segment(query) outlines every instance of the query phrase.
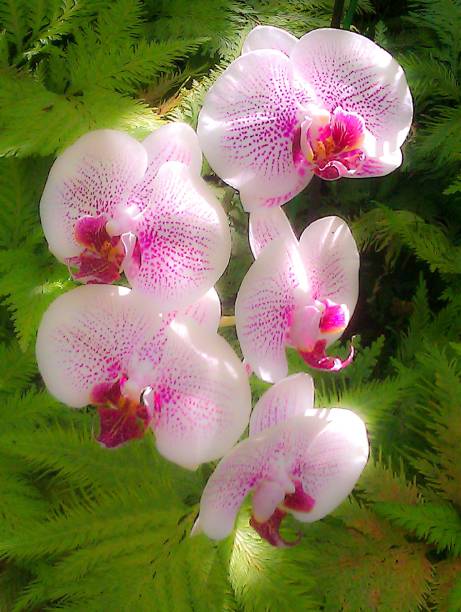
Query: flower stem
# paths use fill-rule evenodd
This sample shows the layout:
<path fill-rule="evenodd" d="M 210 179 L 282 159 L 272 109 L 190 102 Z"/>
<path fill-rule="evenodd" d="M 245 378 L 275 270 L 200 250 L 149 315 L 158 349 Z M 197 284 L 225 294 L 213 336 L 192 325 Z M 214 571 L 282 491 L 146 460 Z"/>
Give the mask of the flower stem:
<path fill-rule="evenodd" d="M 219 327 L 219 328 L 235 326 L 235 316 L 222 316 L 220 320 Z"/>
<path fill-rule="evenodd" d="M 358 3 L 358 0 L 350 0 L 349 5 L 343 20 L 343 29 L 348 30 L 350 29 Z"/>
<path fill-rule="evenodd" d="M 331 27 L 334 28 L 340 28 L 343 13 L 344 9 L 344 0 L 335 0 L 331 22 Z"/>

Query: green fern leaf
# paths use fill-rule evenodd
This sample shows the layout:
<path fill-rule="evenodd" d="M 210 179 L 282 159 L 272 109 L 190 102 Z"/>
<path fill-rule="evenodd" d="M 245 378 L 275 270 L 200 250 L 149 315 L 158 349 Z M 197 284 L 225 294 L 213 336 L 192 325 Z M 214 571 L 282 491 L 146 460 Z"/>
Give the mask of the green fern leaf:
<path fill-rule="evenodd" d="M 0 362 L 2 366 L 0 370 L 0 393 L 12 393 L 16 391 L 20 391 L 27 385 L 37 372 L 34 351 L 29 349 L 24 353 L 15 341 L 14 342 L 8 345 L 0 344 Z"/>
<path fill-rule="evenodd" d="M 444 505 L 437 503 L 428 503 L 408 506 L 404 504 L 385 502 L 377 502 L 374 507 L 377 513 L 397 525 L 413 533 L 418 537 L 436 545 L 438 551 L 448 550 L 452 555 L 461 556 L 461 518 L 454 508 L 448 504 Z"/>

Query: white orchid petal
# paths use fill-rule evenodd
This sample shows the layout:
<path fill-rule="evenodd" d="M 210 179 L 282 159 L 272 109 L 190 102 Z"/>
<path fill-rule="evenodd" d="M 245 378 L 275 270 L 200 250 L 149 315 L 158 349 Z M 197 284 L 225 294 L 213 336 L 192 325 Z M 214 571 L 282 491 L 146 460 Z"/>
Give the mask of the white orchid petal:
<path fill-rule="evenodd" d="M 298 114 L 298 104 L 293 86 L 292 67 L 288 58 L 277 50 L 256 50 L 242 56 L 232 63 L 216 82 L 207 94 L 199 117 L 198 135 L 201 146 L 212 168 L 226 182 L 240 191 L 244 205 L 252 206 L 252 199 L 267 198 L 277 199 L 299 187 L 300 178 L 293 160 L 293 141 L 299 123 Z M 277 205 L 285 203 L 277 200 Z"/>
<path fill-rule="evenodd" d="M 242 54 L 261 49 L 273 49 L 278 50 L 288 56 L 296 43 L 298 42 L 298 39 L 287 31 L 273 26 L 256 26 L 247 36 L 244 42 L 242 50 Z"/>
<path fill-rule="evenodd" d="M 412 100 L 403 70 L 389 53 L 364 36 L 344 30 L 324 28 L 311 31 L 300 39 L 291 52 L 291 57 L 297 76 L 315 91 L 317 103 L 332 113 L 338 106 L 347 111 L 357 112 L 364 120 L 366 128 L 376 137 L 381 149 L 377 152 L 379 157 L 387 150 L 392 151 L 400 147 L 407 135 L 411 124 L 413 112 Z"/>
<path fill-rule="evenodd" d="M 36 351 L 39 370 L 49 391 L 61 401 L 73 407 L 82 407 L 90 402 L 91 392 L 96 384 L 115 381 L 123 374 L 127 375 L 135 350 L 144 343 L 153 341 L 161 327 L 160 315 L 145 299 L 126 288 L 106 285 L 86 285 L 72 290 L 56 299 L 44 314 L 38 331 Z"/>
<path fill-rule="evenodd" d="M 351 491 L 368 459 L 368 440 L 364 423 L 358 416 L 348 410 L 341 409 L 323 410 L 310 408 L 302 415 L 294 416 L 263 432 L 240 443 L 227 455 L 223 458 L 210 478 L 203 492 L 200 507 L 199 522 L 201 530 L 212 539 L 222 539 L 231 532 L 239 509 L 248 492 L 253 491 L 253 507 L 257 521 L 267 521 L 277 505 L 285 501 L 283 494 L 293 496 L 299 482 L 302 486 L 303 494 L 313 501 L 313 505 L 305 512 L 284 508 L 301 521 L 308 522 L 320 519 L 335 508 Z"/>
<path fill-rule="evenodd" d="M 140 210 L 144 209 L 145 203 L 151 199 L 155 183 L 154 180 L 161 166 L 168 161 L 176 161 L 188 166 L 193 174 L 200 175 L 202 163 L 202 154 L 196 133 L 189 125 L 181 122 L 175 122 L 162 126 L 150 134 L 142 143 L 148 155 L 148 164 L 146 173 L 142 180 L 134 186 L 130 199 L 137 205 Z"/>
<path fill-rule="evenodd" d="M 349 410 L 343 409 L 317 410 L 311 409 L 304 418 L 311 418 L 315 419 L 322 418 L 326 420 L 326 425 L 303 451 L 299 453 L 295 461 L 297 470 L 301 471 L 301 478 L 304 490 L 315 500 L 315 505 L 309 513 L 291 511 L 295 518 L 303 522 L 312 522 L 322 518 L 331 512 L 350 494 L 367 462 L 369 453 L 369 446 L 365 424 L 356 414 Z"/>
<path fill-rule="evenodd" d="M 85 216 L 106 216 L 109 221 L 116 218 L 125 204 L 133 187 L 144 175 L 147 165 L 147 153 L 141 144 L 126 134 L 112 130 L 97 130 L 84 135 L 58 157 L 52 167 L 40 203 L 40 212 L 43 229 L 51 251 L 61 260 L 78 255 L 82 250 L 82 246 L 77 243 L 74 236 L 75 222 Z"/>
<path fill-rule="evenodd" d="M 356 244 L 351 232 L 345 221 L 335 216 L 330 216 L 315 221 L 306 228 L 300 238 L 300 251 L 309 281 L 312 297 L 317 300 L 331 300 L 337 304 L 345 304 L 351 318 L 357 302 L 359 291 L 359 273 L 360 259 Z M 338 334 L 332 334 L 328 341 L 330 345 L 342 332 Z"/>
<path fill-rule="evenodd" d="M 231 449 L 243 432 L 248 423 L 251 404 L 251 395 L 247 376 L 239 359 L 224 339 L 200 326 L 194 321 L 186 317 L 177 317 L 170 325 L 166 333 L 167 340 L 163 352 L 162 359 L 156 370 L 156 376 L 152 385 L 159 403 L 159 413 L 153 427 L 159 452 L 168 459 L 186 468 L 193 469 L 201 463 L 218 459 Z"/>
<path fill-rule="evenodd" d="M 139 220 L 136 232 L 141 253 L 141 266 L 132 274 L 126 272 L 132 287 L 151 296 L 160 310 L 167 311 L 185 307 L 201 297 L 218 279 L 226 268 L 230 255 L 230 233 L 227 218 L 222 207 L 204 181 L 183 164 L 173 161 L 162 164 L 153 183 L 150 201 L 145 202 L 144 210 Z"/>
<path fill-rule="evenodd" d="M 286 421 L 292 417 L 305 414 L 307 410 L 312 409 L 314 400 L 314 391 L 313 378 L 308 374 L 300 373 L 288 377 L 278 382 L 265 392 L 256 404 L 251 415 L 249 433 L 250 437 L 254 437 L 263 431 L 280 423 Z"/>
<path fill-rule="evenodd" d="M 253 254 L 256 260 L 264 248 L 276 238 L 283 237 L 285 240 L 297 242 L 295 235 L 284 211 L 280 207 L 263 210 L 260 209 L 250 213 L 249 220 L 249 242 Z"/>
<path fill-rule="evenodd" d="M 275 382 L 285 377 L 288 369 L 285 352 L 287 337 L 295 304 L 295 291 L 307 291 L 307 283 L 304 269 L 297 245 L 285 242 L 283 238 L 279 238 L 266 247 L 259 257 L 253 264 L 244 279 L 238 293 L 235 306 L 236 322 L 236 329 L 244 358 L 258 377 L 269 382 Z"/>
<path fill-rule="evenodd" d="M 235 446 L 221 461 L 209 479 L 204 489 L 200 504 L 199 522 L 202 531 L 210 538 L 219 540 L 224 538 L 232 531 L 237 513 L 247 494 L 272 474 L 271 461 L 273 453 L 274 442 L 270 436 L 266 438 L 247 439 Z"/>
<path fill-rule="evenodd" d="M 183 310 L 183 314 L 195 320 L 200 325 L 212 332 L 217 332 L 219 326 L 221 315 L 221 304 L 219 296 L 216 290 L 212 287 L 207 293 L 198 300 Z"/>

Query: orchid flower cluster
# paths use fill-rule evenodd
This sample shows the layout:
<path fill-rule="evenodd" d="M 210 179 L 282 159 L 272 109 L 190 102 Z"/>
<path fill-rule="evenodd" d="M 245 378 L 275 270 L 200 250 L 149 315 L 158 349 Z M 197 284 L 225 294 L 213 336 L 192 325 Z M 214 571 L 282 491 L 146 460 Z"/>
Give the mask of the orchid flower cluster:
<path fill-rule="evenodd" d="M 366 463 L 369 450 L 364 422 L 350 410 L 314 408 L 313 380 L 308 373 L 289 375 L 285 348 L 293 347 L 310 368 L 334 372 L 346 367 L 353 359 L 353 346 L 345 360 L 327 354 L 326 349 L 342 335 L 352 317 L 359 295 L 359 253 L 347 224 L 338 217 L 324 217 L 310 224 L 298 240 L 280 206 L 302 191 L 314 174 L 325 180 L 381 176 L 401 165 L 401 147 L 412 121 L 412 101 L 402 69 L 388 53 L 361 35 L 334 29 L 313 30 L 299 40 L 279 28 L 258 26 L 246 37 L 241 56 L 230 65 L 207 93 L 199 119 L 197 134 L 186 124 L 174 123 L 162 126 L 141 143 L 123 133 L 103 129 L 85 134 L 55 161 L 41 199 L 41 220 L 49 248 L 82 285 L 61 296 L 47 309 L 38 331 L 36 350 L 40 372 L 50 393 L 71 407 L 96 406 L 100 420 L 98 442 L 110 449 L 153 432 L 157 448 L 165 458 L 191 470 L 205 462 L 222 459 L 205 487 L 194 531 L 218 540 L 231 533 L 237 513 L 247 494 L 252 491 L 252 527 L 273 546 L 291 546 L 280 534 L 281 522 L 288 512 L 301 522 L 314 522 L 332 511 L 351 492 Z M 249 241 L 255 260 L 243 281 L 235 305 L 236 330 L 244 358 L 243 364 L 217 331 L 221 314 L 219 298 L 213 287 L 230 259 L 230 234 L 225 212 L 201 177 L 202 149 L 216 174 L 238 191 L 249 216 Z M 248 373 L 273 384 L 252 410 Z M 124 274 L 131 288 L 113 285 Z M 249 438 L 238 441 L 249 424 Z"/>

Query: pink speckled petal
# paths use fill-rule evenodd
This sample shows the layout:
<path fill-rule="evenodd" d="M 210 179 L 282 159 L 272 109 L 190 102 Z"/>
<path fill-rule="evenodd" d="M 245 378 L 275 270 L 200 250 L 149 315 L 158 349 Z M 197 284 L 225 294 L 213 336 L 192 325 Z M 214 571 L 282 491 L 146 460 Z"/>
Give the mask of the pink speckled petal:
<path fill-rule="evenodd" d="M 288 202 L 305 189 L 314 175 L 307 167 L 302 169 L 302 176 L 298 174 L 298 178 L 294 187 L 290 190 L 285 192 L 281 191 L 271 196 L 260 196 L 258 191 L 246 191 L 242 190 L 240 193 L 240 198 L 244 209 L 248 212 L 256 211 L 260 209 L 266 211 L 280 206 Z"/>
<path fill-rule="evenodd" d="M 161 406 L 153 425 L 158 451 L 168 459 L 188 469 L 195 469 L 200 463 L 218 459 L 231 449 L 243 432 L 248 423 L 251 404 L 251 395 L 247 376 L 239 359 L 223 338 L 205 329 L 186 317 L 178 317 L 170 324 L 161 362 L 156 370 L 156 377 L 152 385 Z"/>
<path fill-rule="evenodd" d="M 314 89 L 318 103 L 332 113 L 339 106 L 345 110 L 358 113 L 365 121 L 366 128 L 376 137 L 379 144 L 378 156 L 388 151 L 392 151 L 400 147 L 407 135 L 412 121 L 413 109 L 412 101 L 403 70 L 389 53 L 364 36 L 344 30 L 326 28 L 314 30 L 302 37 L 291 52 L 291 56 L 296 74 Z"/>
<path fill-rule="evenodd" d="M 292 469 L 299 473 L 304 489 L 315 501 L 314 507 L 308 512 L 298 512 L 291 510 L 295 518 L 303 522 L 312 522 L 322 518 L 332 511 L 350 494 L 367 462 L 369 451 L 369 447 L 366 428 L 364 422 L 352 411 L 344 409 L 311 409 L 303 419 L 324 420 L 325 426 L 315 437 L 311 443 L 303 448 L 299 446 L 292 460 Z M 292 428 L 296 428 L 297 424 L 293 421 Z"/>
<path fill-rule="evenodd" d="M 129 199 L 141 212 L 148 201 L 152 198 L 155 187 L 155 178 L 161 166 L 168 161 L 176 161 L 188 166 L 193 174 L 200 175 L 202 163 L 202 154 L 196 133 L 189 125 L 181 122 L 170 123 L 159 128 L 147 137 L 142 143 L 147 152 L 148 158 L 148 166 L 144 177 L 133 189 Z"/>
<path fill-rule="evenodd" d="M 345 222 L 338 217 L 330 216 L 318 220 L 309 225 L 304 231 L 300 239 L 300 249 L 309 280 L 312 295 L 313 299 L 322 300 L 328 299 L 337 304 L 345 304 L 349 312 L 349 320 L 354 310 L 357 302 L 359 290 L 359 270 L 360 260 L 356 244 L 350 230 Z M 328 345 L 332 343 L 342 334 L 342 330 L 335 334 L 328 334 Z"/>
<path fill-rule="evenodd" d="M 275 382 L 287 376 L 287 364 L 285 352 L 287 337 L 295 305 L 295 293 L 307 291 L 307 282 L 298 247 L 291 243 L 286 243 L 283 238 L 279 238 L 266 247 L 259 257 L 253 264 L 244 279 L 238 293 L 235 306 L 236 322 L 236 329 L 244 358 L 258 377 L 269 382 Z"/>
<path fill-rule="evenodd" d="M 219 296 L 215 289 L 211 288 L 208 292 L 197 301 L 186 308 L 183 312 L 183 314 L 195 320 L 200 325 L 212 332 L 217 332 L 219 326 L 221 315 L 221 304 Z"/>
<path fill-rule="evenodd" d="M 133 187 L 144 175 L 147 165 L 147 155 L 143 146 L 126 134 L 112 130 L 97 130 L 84 135 L 58 157 L 51 169 L 40 203 L 40 212 L 43 229 L 51 251 L 60 260 L 79 255 L 83 247 L 77 243 L 74 234 L 75 224 L 82 216 L 105 216 L 108 221 L 117 216 L 120 208 L 124 206 Z"/>
<path fill-rule="evenodd" d="M 162 165 L 153 183 L 151 197 L 138 221 L 136 233 L 141 254 L 140 268 L 132 274 L 127 270 L 127 277 L 132 287 L 152 297 L 160 310 L 165 312 L 184 307 L 199 299 L 218 279 L 226 268 L 230 255 L 230 235 L 227 218 L 221 206 L 203 180 L 182 163 L 172 161 Z"/>
<path fill-rule="evenodd" d="M 299 175 L 293 161 L 293 140 L 299 124 L 298 105 L 293 86 L 292 67 L 288 58 L 279 51 L 271 50 L 257 50 L 239 57 L 218 79 L 206 96 L 199 118 L 198 135 L 201 146 L 212 168 L 223 180 L 241 191 L 242 203 L 251 205 L 253 199 L 278 197 L 291 192 L 299 186 Z"/>
<path fill-rule="evenodd" d="M 269 436 L 263 438 L 247 439 L 235 446 L 221 461 L 205 486 L 200 503 L 200 512 L 198 521 L 201 530 L 210 538 L 219 540 L 224 538 L 232 531 L 236 516 L 240 507 L 248 493 L 262 483 L 265 479 L 270 480 L 273 472 L 271 462 L 278 441 Z"/>
<path fill-rule="evenodd" d="M 252 490 L 255 496 L 254 503 L 255 509 L 259 515 L 259 520 L 264 520 L 276 501 L 282 501 L 282 491 L 291 494 L 295 492 L 294 480 L 299 477 L 295 473 L 306 448 L 326 425 L 326 420 L 301 417 L 292 418 L 238 444 L 220 462 L 208 481 L 202 495 L 198 522 L 201 531 L 213 539 L 224 539 L 232 530 L 237 513 L 247 494 Z"/>
<path fill-rule="evenodd" d="M 72 290 L 56 299 L 44 314 L 38 332 L 36 348 L 37 360 L 40 372 L 49 391 L 61 401 L 72 407 L 78 408 L 90 403 L 92 390 L 96 384 L 113 382 L 123 374 L 129 374 L 129 363 L 137 347 L 157 335 L 161 323 L 159 314 L 145 299 L 126 288 L 106 285 L 87 285 Z"/>
<path fill-rule="evenodd" d="M 296 43 L 298 42 L 298 39 L 287 31 L 273 26 L 257 26 L 247 35 L 242 48 L 242 54 L 261 49 L 274 49 L 280 51 L 288 56 Z"/>
<path fill-rule="evenodd" d="M 169 324 L 176 316 L 186 316 L 194 320 L 200 325 L 204 327 L 211 332 L 217 332 L 219 326 L 221 315 L 221 305 L 219 296 L 215 289 L 211 288 L 207 293 L 198 300 L 186 308 L 179 311 L 172 311 L 163 316 L 164 320 Z"/>
<path fill-rule="evenodd" d="M 296 238 L 289 221 L 284 212 L 281 208 L 277 207 L 266 210 L 256 210 L 250 213 L 249 220 L 249 241 L 252 252 L 256 260 L 265 246 L 277 238 L 282 237 L 288 241 L 292 241 L 297 244 Z"/>
<path fill-rule="evenodd" d="M 275 481 L 266 480 L 257 485 L 253 491 L 252 500 L 253 517 L 258 522 L 265 522 L 270 518 L 280 503 L 284 500 L 286 492 L 283 483 Z"/>
<path fill-rule="evenodd" d="M 313 378 L 308 374 L 300 373 L 288 377 L 280 381 L 267 390 L 256 404 L 251 415 L 249 433 L 250 437 L 254 437 L 263 431 L 280 423 L 287 420 L 293 416 L 302 415 L 309 409 L 313 408 L 314 398 L 314 391 Z"/>
<path fill-rule="evenodd" d="M 399 148 L 392 151 L 386 151 L 379 153 L 379 148 L 375 139 L 371 135 L 367 135 L 364 145 L 364 149 L 367 156 L 365 160 L 359 169 L 355 173 L 350 175 L 351 178 L 357 178 L 383 176 L 389 174 L 401 165 L 402 161 L 402 153 Z"/>

